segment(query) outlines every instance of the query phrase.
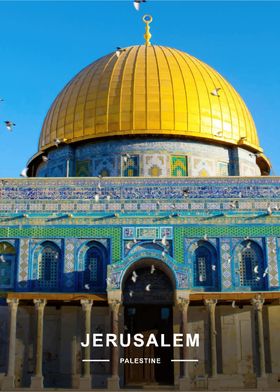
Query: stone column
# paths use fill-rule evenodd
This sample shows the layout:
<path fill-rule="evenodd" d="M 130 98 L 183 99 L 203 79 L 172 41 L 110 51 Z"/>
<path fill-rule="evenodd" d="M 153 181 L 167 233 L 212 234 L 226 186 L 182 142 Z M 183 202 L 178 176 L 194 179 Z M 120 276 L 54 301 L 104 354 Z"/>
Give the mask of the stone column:
<path fill-rule="evenodd" d="M 7 375 L 4 377 L 2 385 L 2 390 L 7 390 L 15 388 L 15 366 L 16 344 L 16 335 L 17 313 L 19 300 L 14 298 L 15 299 L 7 299 L 7 303 L 9 308 L 10 318 L 9 342 L 8 364 Z"/>
<path fill-rule="evenodd" d="M 72 379 L 72 387 L 73 389 L 77 389 L 79 386 L 79 380 L 80 378 L 77 373 L 77 337 L 75 336 L 73 336 L 71 342 L 71 361 Z"/>
<path fill-rule="evenodd" d="M 215 312 L 217 301 L 216 299 L 206 299 L 204 302 L 208 309 L 210 325 L 210 335 L 211 355 L 211 377 L 217 377 L 217 355 L 216 334 L 217 336 L 216 327 Z"/>
<path fill-rule="evenodd" d="M 82 389 L 91 389 L 92 380 L 90 370 L 91 366 L 91 362 L 89 361 L 91 358 L 91 344 L 88 345 L 88 346 L 84 348 L 83 359 L 84 360 L 83 375 L 80 379 L 79 388 Z M 86 299 L 82 299 L 81 302 L 82 307 L 84 315 L 84 330 L 85 338 L 87 334 L 91 335 L 91 313 L 93 302 L 92 300 Z"/>
<path fill-rule="evenodd" d="M 182 327 L 182 331 L 184 338 L 184 342 L 182 352 L 183 367 L 182 368 L 182 376 L 179 381 L 179 389 L 182 390 L 186 390 L 190 389 L 190 381 L 188 367 L 188 362 L 186 361 L 188 358 L 188 348 L 186 345 L 185 337 L 188 332 L 188 310 L 190 302 L 190 300 L 185 298 L 183 298 L 178 300 L 178 306 L 181 312 Z"/>
<path fill-rule="evenodd" d="M 111 377 L 108 378 L 107 388 L 110 390 L 117 390 L 121 387 L 120 386 L 119 380 L 120 382 L 119 373 L 119 346 L 115 347 L 113 345 L 111 353 Z M 119 320 L 121 305 L 121 301 L 116 299 L 110 301 L 109 304 L 111 315 L 111 332 L 114 334 L 118 335 L 119 333 Z"/>
<path fill-rule="evenodd" d="M 48 300 L 42 299 L 34 299 L 35 308 L 37 316 L 37 326 L 36 347 L 35 370 L 35 374 L 31 378 L 31 389 L 40 389 L 44 388 L 43 383 L 43 375 L 42 371 L 43 357 L 43 340 L 44 318 L 44 314 L 45 306 Z"/>
<path fill-rule="evenodd" d="M 260 376 L 257 383 L 258 384 L 258 388 L 266 387 L 267 385 L 265 365 L 265 354 L 264 343 L 263 320 L 263 305 L 265 301 L 264 300 L 261 296 L 257 296 L 259 297 L 252 299 L 251 303 L 252 303 L 256 316 L 257 328 L 256 333 L 258 337 L 258 350 L 259 358 Z"/>

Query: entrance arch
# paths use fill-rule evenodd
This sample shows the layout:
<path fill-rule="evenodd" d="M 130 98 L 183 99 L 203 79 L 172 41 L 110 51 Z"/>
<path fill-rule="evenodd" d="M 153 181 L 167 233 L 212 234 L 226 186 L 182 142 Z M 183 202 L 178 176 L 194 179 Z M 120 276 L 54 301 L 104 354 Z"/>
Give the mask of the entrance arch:
<path fill-rule="evenodd" d="M 160 363 L 126 364 L 124 368 L 125 384 L 131 386 L 154 384 L 174 385 L 174 373 L 172 358 L 174 357 L 172 344 L 173 334 L 173 313 L 174 295 L 176 288 L 176 283 L 173 273 L 167 265 L 158 260 L 150 258 L 144 258 L 132 264 L 125 273 L 122 280 L 122 289 L 124 309 L 124 326 L 125 332 L 134 335 L 139 333 L 143 335 L 145 343 L 153 333 L 159 343 L 159 347 L 152 346 L 148 347 L 136 347 L 132 345 L 125 350 L 125 357 L 130 359 L 141 358 L 146 358 L 159 359 Z M 161 347 L 160 340 L 163 334 L 165 343 L 170 345 L 170 347 Z"/>

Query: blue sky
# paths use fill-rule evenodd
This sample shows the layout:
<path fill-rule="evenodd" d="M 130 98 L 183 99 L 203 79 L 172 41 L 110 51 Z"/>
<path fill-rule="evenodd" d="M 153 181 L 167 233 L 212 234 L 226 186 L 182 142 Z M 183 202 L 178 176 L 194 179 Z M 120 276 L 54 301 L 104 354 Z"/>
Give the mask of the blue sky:
<path fill-rule="evenodd" d="M 127 46 L 143 42 L 144 27 L 141 18 L 144 13 L 152 13 L 154 20 L 151 27 L 153 43 L 175 47 L 191 54 L 211 65 L 230 81 L 245 100 L 255 120 L 262 146 L 273 165 L 273 174 L 280 175 L 280 143 L 279 139 L 280 119 L 280 2 L 260 1 L 219 2 L 162 1 L 150 0 L 143 5 L 140 12 L 135 12 L 131 1 L 116 1 L 60 2 L 24 2 L 0 2 L 0 97 L 6 100 L 0 104 L 0 177 L 17 177 L 29 158 L 37 151 L 37 145 L 40 131 L 45 114 L 57 94 L 69 80 L 82 68 L 101 56 L 114 50 L 116 46 Z M 3 120 L 12 119 L 17 125 L 11 134 L 4 127 Z"/>

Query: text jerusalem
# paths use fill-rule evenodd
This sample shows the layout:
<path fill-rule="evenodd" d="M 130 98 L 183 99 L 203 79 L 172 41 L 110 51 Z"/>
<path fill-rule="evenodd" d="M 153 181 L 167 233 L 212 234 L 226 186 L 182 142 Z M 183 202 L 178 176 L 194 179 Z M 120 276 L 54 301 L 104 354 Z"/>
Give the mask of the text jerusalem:
<path fill-rule="evenodd" d="M 159 334 L 159 335 L 152 333 L 147 337 L 140 333 L 133 334 L 127 333 L 121 333 L 118 335 L 111 333 L 106 334 L 98 333 L 94 333 L 92 334 L 86 334 L 84 342 L 80 342 L 82 347 L 89 347 L 90 345 L 93 347 L 108 347 L 112 346 L 117 347 L 128 347 L 132 345 L 136 347 L 180 347 L 199 347 L 199 334 L 197 333 L 192 334 L 190 333 L 185 334 L 181 333 L 174 333 L 170 343 L 170 338 L 167 340 L 165 334 Z"/>

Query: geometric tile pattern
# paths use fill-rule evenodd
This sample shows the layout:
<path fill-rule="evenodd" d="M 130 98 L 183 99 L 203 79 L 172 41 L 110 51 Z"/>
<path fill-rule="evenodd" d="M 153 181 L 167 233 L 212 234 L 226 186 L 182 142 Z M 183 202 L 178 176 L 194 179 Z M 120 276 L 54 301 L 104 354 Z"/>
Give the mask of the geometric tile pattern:
<path fill-rule="evenodd" d="M 269 281 L 269 286 L 271 287 L 275 287 L 279 286 L 279 276 L 277 258 L 277 243 L 276 238 L 270 237 L 269 237 L 265 240 L 267 240 L 267 252 L 269 263 L 269 275 L 268 273 Z"/>
<path fill-rule="evenodd" d="M 232 289 L 233 284 L 232 283 L 232 274 L 231 267 L 232 269 L 232 264 L 231 259 L 232 261 L 231 252 L 231 246 L 230 239 L 226 238 L 221 238 L 220 241 L 220 246 L 221 264 L 222 286 L 225 291 L 228 290 Z"/>
<path fill-rule="evenodd" d="M 68 238 L 64 240 L 66 241 L 65 242 L 64 271 L 65 281 L 64 283 L 66 287 L 66 289 L 70 289 L 74 287 L 75 282 L 74 278 L 75 264 L 75 239 L 73 238 Z"/>
<path fill-rule="evenodd" d="M 19 251 L 19 256 L 18 261 L 19 259 L 18 272 L 18 284 L 21 289 L 27 288 L 28 282 L 28 272 L 29 252 L 29 243 L 31 241 L 27 238 L 23 238 L 20 240 Z"/>

